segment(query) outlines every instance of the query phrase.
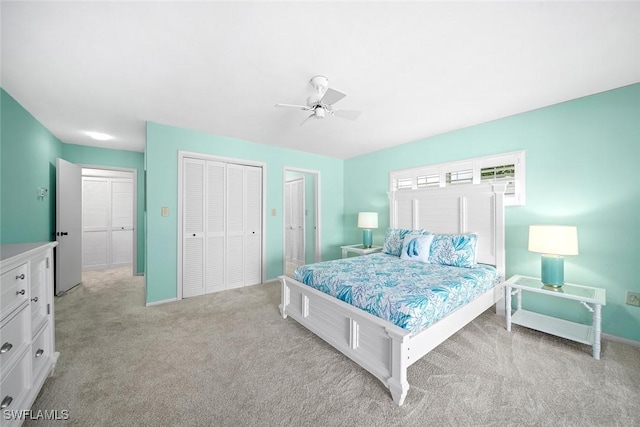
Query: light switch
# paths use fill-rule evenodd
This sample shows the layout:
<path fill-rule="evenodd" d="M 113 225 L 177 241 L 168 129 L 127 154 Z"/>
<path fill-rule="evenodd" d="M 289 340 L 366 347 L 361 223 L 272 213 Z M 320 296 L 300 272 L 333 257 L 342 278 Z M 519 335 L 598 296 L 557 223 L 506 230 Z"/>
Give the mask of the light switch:
<path fill-rule="evenodd" d="M 276 209 L 274 208 L 272 208 L 271 213 L 272 216 L 276 216 Z"/>
<path fill-rule="evenodd" d="M 167 207 L 162 207 L 161 210 L 161 216 L 166 217 L 170 216 L 169 215 L 169 208 Z"/>

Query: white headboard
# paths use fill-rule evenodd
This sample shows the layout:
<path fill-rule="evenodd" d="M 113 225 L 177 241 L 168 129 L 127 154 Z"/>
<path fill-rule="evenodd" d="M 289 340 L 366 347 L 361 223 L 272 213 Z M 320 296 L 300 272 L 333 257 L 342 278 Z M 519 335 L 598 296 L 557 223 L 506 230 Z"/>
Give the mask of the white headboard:
<path fill-rule="evenodd" d="M 501 278 L 505 277 L 504 211 L 504 184 L 481 184 L 465 186 L 393 191 L 389 194 L 390 204 L 390 228 L 425 229 L 434 233 L 479 233 L 477 252 L 479 263 L 494 265 L 499 271 Z"/>

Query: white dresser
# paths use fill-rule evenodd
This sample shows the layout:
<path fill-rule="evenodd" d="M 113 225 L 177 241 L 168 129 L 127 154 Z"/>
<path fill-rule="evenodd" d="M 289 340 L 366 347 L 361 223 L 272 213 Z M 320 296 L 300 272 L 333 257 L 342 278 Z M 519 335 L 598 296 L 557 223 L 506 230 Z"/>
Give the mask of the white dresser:
<path fill-rule="evenodd" d="M 0 399 L 1 403 L 0 422 L 1 427 L 20 425 L 26 415 L 17 415 L 22 411 L 30 409 L 46 379 L 54 369 L 59 353 L 55 352 L 53 302 L 53 248 L 58 244 L 55 242 L 41 243 L 13 244 L 0 246 L 0 266 L 1 270 L 0 293 Z"/>

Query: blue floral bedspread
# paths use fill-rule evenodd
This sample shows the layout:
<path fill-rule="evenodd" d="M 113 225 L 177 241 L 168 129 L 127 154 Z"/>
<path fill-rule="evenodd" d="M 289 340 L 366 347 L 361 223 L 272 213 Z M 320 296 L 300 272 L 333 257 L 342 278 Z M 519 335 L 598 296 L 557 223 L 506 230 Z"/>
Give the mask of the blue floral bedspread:
<path fill-rule="evenodd" d="M 471 268 L 456 267 L 405 260 L 395 256 L 382 253 L 305 265 L 295 270 L 295 279 L 312 287 L 412 332 L 417 332 L 429 326 L 499 283 L 499 274 L 494 267 L 480 264 Z"/>

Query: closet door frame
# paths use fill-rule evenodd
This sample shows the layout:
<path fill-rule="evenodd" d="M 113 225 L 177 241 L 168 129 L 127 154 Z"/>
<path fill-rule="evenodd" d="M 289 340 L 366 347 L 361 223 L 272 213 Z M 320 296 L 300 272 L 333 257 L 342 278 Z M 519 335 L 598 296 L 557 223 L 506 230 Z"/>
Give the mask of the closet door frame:
<path fill-rule="evenodd" d="M 261 249 L 262 253 L 261 262 L 261 283 L 265 283 L 266 261 L 266 181 L 267 172 L 266 163 L 262 162 L 230 157 L 217 156 L 203 153 L 184 151 L 178 150 L 178 203 L 177 210 L 178 220 L 177 229 L 178 235 L 177 242 L 178 246 L 177 261 L 177 284 L 176 293 L 178 301 L 183 299 L 183 284 L 182 280 L 183 274 L 183 190 L 183 160 L 187 158 L 235 164 L 239 165 L 259 167 L 262 169 L 262 189 L 261 187 L 262 198 L 261 202 L 263 207 L 262 211 L 261 224 L 262 229 L 261 236 Z"/>
<path fill-rule="evenodd" d="M 88 164 L 77 163 L 77 165 L 83 169 L 92 169 L 101 171 L 107 176 L 111 172 L 125 172 L 132 173 L 133 185 L 133 227 L 132 268 L 132 275 L 143 275 L 143 273 L 138 274 L 137 271 L 138 265 L 137 261 L 138 255 L 137 251 L 138 243 L 138 183 L 138 173 L 137 169 L 133 168 L 113 167 L 109 166 Z M 96 175 L 89 173 L 86 176 L 101 176 L 100 174 Z M 82 174 L 81 179 L 86 175 Z"/>

